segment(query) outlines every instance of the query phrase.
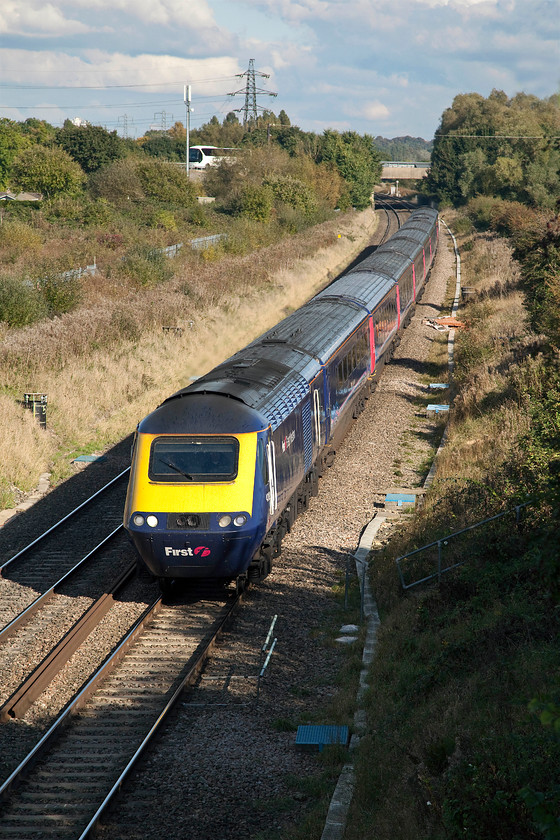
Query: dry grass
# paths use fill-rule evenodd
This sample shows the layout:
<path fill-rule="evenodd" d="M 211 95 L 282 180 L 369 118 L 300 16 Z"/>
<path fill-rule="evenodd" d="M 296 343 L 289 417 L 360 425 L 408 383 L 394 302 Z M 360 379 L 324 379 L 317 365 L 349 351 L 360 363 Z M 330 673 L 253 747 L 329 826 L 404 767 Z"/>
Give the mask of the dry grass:
<path fill-rule="evenodd" d="M 71 458 L 85 449 L 100 451 L 131 433 L 138 421 L 169 395 L 213 367 L 297 307 L 323 286 L 330 271 L 337 271 L 350 260 L 369 237 L 376 224 L 371 212 L 353 213 L 245 257 L 226 258 L 214 264 L 188 261 L 169 283 L 154 289 L 110 297 L 103 294 L 103 282 L 98 280 L 89 295 L 97 304 L 21 330 L 3 330 L 0 363 L 5 391 L 0 449 L 3 453 L 0 474 L 5 487 L 30 488 L 42 472 L 52 469 L 54 481 L 69 475 Z M 48 393 L 48 433 L 22 434 L 29 425 L 29 418 L 14 409 L 26 391 Z M 179 336 L 162 331 L 162 325 L 179 326 L 184 330 Z M 22 440 L 16 451 L 13 440 Z"/>
<path fill-rule="evenodd" d="M 5 394 L 0 394 L 0 450 L 2 454 L 0 465 L 0 505 L 4 505 L 21 491 L 27 492 L 35 486 L 38 476 L 48 468 L 56 450 L 57 442 L 54 435 L 41 429 L 29 410 Z"/>

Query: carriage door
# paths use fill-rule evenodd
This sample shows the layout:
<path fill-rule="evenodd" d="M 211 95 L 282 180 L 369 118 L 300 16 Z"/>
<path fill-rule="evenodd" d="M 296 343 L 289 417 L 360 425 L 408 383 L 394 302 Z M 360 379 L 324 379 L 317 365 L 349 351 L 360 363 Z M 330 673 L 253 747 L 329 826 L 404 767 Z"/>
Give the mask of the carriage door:
<path fill-rule="evenodd" d="M 315 381 L 312 394 L 313 396 L 313 431 L 314 443 L 316 450 L 321 448 L 325 441 L 325 416 L 324 405 L 323 382 L 323 374 Z"/>
<path fill-rule="evenodd" d="M 273 441 L 269 440 L 267 444 L 267 458 L 269 481 L 268 500 L 270 517 L 273 517 L 277 508 L 278 501 L 277 492 L 276 462 L 275 455 L 275 446 Z"/>

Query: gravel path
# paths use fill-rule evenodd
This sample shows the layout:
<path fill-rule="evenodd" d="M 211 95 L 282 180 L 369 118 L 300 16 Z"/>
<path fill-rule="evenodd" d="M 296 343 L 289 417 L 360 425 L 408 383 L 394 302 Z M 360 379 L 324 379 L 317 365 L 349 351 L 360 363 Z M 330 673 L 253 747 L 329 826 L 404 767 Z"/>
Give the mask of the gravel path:
<path fill-rule="evenodd" d="M 343 443 L 334 464 L 321 481 L 320 492 L 286 538 L 282 554 L 268 579 L 247 593 L 245 606 L 228 636 L 211 661 L 199 689 L 185 696 L 162 735 L 147 753 L 99 830 L 99 837 L 123 840 L 231 840 L 276 840 L 285 836 L 289 825 L 300 823 L 309 799 L 305 788 L 293 781 L 323 772 L 315 756 L 295 750 L 295 732 L 285 731 L 284 720 L 299 723 L 317 719 L 316 712 L 336 693 L 335 678 L 352 649 L 334 644 L 329 622 L 333 610 L 332 589 L 345 567 L 347 552 L 355 550 L 361 533 L 386 491 L 395 486 L 412 489 L 421 485 L 424 476 L 417 467 L 433 452 L 430 437 L 435 425 L 419 415 L 416 398 L 427 396 L 426 376 L 422 374 L 433 343 L 441 334 L 422 324 L 422 318 L 438 316 L 455 261 L 442 232 L 438 256 L 421 304 L 364 412 Z M 259 667 L 258 651 L 273 616 L 278 615 L 275 633 L 279 640 L 257 711 L 247 703 L 254 697 L 254 677 Z"/>

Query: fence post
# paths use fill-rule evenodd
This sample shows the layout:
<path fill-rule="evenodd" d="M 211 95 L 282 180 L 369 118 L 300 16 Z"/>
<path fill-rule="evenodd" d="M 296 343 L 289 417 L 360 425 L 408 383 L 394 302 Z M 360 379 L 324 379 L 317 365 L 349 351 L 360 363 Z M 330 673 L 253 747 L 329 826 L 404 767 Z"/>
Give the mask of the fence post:
<path fill-rule="evenodd" d="M 438 539 L 438 584 L 439 586 L 441 581 L 442 551 L 442 541 Z"/>

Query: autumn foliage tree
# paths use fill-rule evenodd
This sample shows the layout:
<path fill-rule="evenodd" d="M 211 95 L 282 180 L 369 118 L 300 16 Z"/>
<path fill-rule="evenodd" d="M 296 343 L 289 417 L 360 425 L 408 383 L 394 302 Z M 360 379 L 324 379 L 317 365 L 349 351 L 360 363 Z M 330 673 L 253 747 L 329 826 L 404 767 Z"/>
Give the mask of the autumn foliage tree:
<path fill-rule="evenodd" d="M 35 145 L 23 150 L 14 161 L 11 172 L 11 176 L 16 185 L 22 190 L 42 193 L 46 198 L 52 198 L 62 194 L 75 195 L 80 192 L 86 179 L 85 173 L 79 165 L 69 154 L 59 147 L 50 148 L 39 145 Z"/>
<path fill-rule="evenodd" d="M 487 99 L 475 92 L 456 96 L 451 107 L 444 111 L 434 142 L 431 167 L 426 186 L 441 201 L 459 205 L 478 195 L 488 195 L 554 209 L 560 193 L 560 105 L 558 95 L 543 100 L 521 93 L 510 99 L 504 92 L 494 90 Z"/>

